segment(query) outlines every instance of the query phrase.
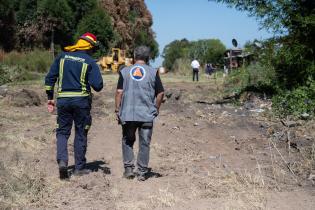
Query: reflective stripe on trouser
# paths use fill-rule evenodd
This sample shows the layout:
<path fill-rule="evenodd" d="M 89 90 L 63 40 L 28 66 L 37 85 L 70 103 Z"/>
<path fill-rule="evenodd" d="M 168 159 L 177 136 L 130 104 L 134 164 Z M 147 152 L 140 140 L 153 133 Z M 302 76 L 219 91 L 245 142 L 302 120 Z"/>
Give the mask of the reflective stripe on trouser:
<path fill-rule="evenodd" d="M 74 120 L 75 128 L 74 148 L 75 164 L 75 169 L 81 169 L 85 166 L 86 160 L 85 156 L 87 147 L 87 137 L 88 129 L 91 125 L 91 117 L 89 108 L 82 108 L 71 106 L 67 106 L 65 107 L 58 107 L 58 115 L 57 119 L 58 127 L 56 132 L 57 142 L 57 161 L 62 160 L 68 162 L 68 151 L 67 146 L 68 140 L 70 135 L 73 122 Z"/>
<path fill-rule="evenodd" d="M 142 122 L 127 122 L 126 124 L 122 126 L 123 132 L 122 145 L 123 159 L 124 167 L 130 167 L 134 168 L 134 157 L 133 146 L 136 139 L 136 132 L 138 129 L 139 137 L 139 150 L 137 160 L 137 168 L 138 172 L 144 174 L 148 172 L 148 167 L 150 151 L 150 145 L 152 134 L 153 128 L 152 126 L 148 127 L 144 127 Z"/>

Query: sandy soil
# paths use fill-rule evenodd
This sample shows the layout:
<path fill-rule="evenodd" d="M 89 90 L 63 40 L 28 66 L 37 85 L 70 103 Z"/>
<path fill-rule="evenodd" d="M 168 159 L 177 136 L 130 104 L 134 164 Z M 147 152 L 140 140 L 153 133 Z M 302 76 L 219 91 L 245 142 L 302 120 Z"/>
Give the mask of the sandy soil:
<path fill-rule="evenodd" d="M 286 155 L 285 148 L 275 148 L 268 136 L 268 128 L 264 125 L 272 123 L 262 119 L 260 114 L 230 105 L 213 105 L 196 103 L 196 101 L 210 101 L 217 97 L 216 93 L 217 89 L 211 82 L 195 84 L 186 82 L 166 83 L 165 88 L 171 95 L 162 106 L 160 116 L 156 119 L 151 147 L 150 165 L 151 169 L 150 178 L 142 182 L 122 178 L 123 168 L 121 150 L 121 128 L 115 120 L 113 112 L 114 108 L 114 101 L 115 81 L 109 81 L 105 90 L 94 97 L 93 120 L 93 125 L 90 131 L 87 156 L 89 168 L 93 170 L 91 174 L 80 177 L 71 177 L 69 181 L 59 181 L 55 158 L 55 136 L 54 129 L 56 115 L 46 114 L 44 105 L 22 108 L 6 106 L 2 112 L 2 116 L 8 111 L 13 109 L 24 113 L 25 117 L 32 116 L 31 123 L 22 129 L 15 131 L 22 133 L 23 138 L 45 138 L 40 145 L 33 147 L 29 153 L 23 156 L 35 165 L 35 170 L 41 174 L 43 181 L 42 192 L 37 200 L 30 200 L 20 204 L 27 209 L 172 209 L 202 210 L 213 209 L 314 209 L 315 201 L 315 194 L 314 187 L 308 182 L 301 181 L 284 166 L 278 151 Z M 70 164 L 73 164 L 73 135 L 69 140 Z M 7 130 L 10 123 L 2 122 L 0 129 Z"/>

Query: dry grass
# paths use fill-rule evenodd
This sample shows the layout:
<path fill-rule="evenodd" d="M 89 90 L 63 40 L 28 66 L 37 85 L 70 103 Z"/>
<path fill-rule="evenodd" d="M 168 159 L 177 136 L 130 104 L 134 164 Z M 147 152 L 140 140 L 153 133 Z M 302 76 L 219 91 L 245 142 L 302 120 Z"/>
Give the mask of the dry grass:
<path fill-rule="evenodd" d="M 0 189 L 0 194 L 2 195 L 0 198 L 0 206 L 4 208 L 16 208 L 24 206 L 30 203 L 36 203 L 40 201 L 45 195 L 47 193 L 45 187 L 45 176 L 35 168 L 37 167 L 32 164 L 33 163 L 27 164 L 17 158 L 10 161 L 0 163 L 1 170 Z M 14 161 L 17 163 L 13 165 Z"/>
<path fill-rule="evenodd" d="M 171 183 L 166 186 L 157 186 L 156 191 L 146 194 L 142 200 L 131 200 L 126 202 L 121 200 L 122 193 L 115 188 L 111 188 L 111 200 L 118 209 L 173 209 L 186 202 L 221 199 L 222 202 L 219 209 L 266 209 L 266 193 L 273 189 L 281 189 L 281 183 L 285 184 L 289 181 L 295 180 L 293 175 L 287 167 L 289 160 L 280 149 L 281 156 L 277 150 L 277 145 L 270 144 L 268 153 L 269 163 L 262 166 L 256 155 L 257 151 L 252 150 L 256 160 L 256 168 L 252 171 L 232 171 L 225 168 L 221 160 L 217 160 L 214 166 L 207 171 L 195 164 L 208 158 L 208 154 L 201 153 L 195 146 L 203 139 L 196 139 L 190 134 L 180 132 L 180 129 L 174 129 L 172 125 L 166 132 L 169 132 L 170 144 L 164 145 L 153 142 L 151 146 L 152 154 L 158 156 L 158 160 L 164 160 L 155 168 L 168 175 L 161 178 L 162 184 L 164 179 L 172 179 L 175 183 Z M 54 124 L 53 119 L 48 119 L 40 115 L 9 107 L 4 107 L 1 103 L 0 118 L 0 142 L 0 164 L 0 208 L 17 208 L 27 206 L 40 207 L 51 205 L 41 203 L 61 185 L 57 178 L 51 180 L 43 175 L 36 166 L 36 162 L 28 162 L 44 146 L 51 135 L 51 130 L 41 127 L 41 124 Z M 298 175 L 303 173 L 308 175 L 314 171 L 315 149 L 314 141 L 313 146 L 301 151 L 301 160 L 290 165 L 294 173 Z M 171 74 L 161 76 L 168 82 L 190 81 L 191 77 L 178 77 Z M 198 110 L 191 110 L 194 114 L 204 120 L 208 117 L 206 112 Z M 115 83 L 118 75 L 105 75 L 104 78 L 110 83 Z M 168 123 L 175 126 L 186 118 L 174 118 Z M 114 122 L 114 114 L 110 112 L 107 118 Z M 191 94 L 190 101 L 195 100 L 196 96 Z M 25 135 L 27 130 L 33 132 L 29 136 Z M 152 179 L 152 183 L 157 180 Z"/>
<path fill-rule="evenodd" d="M 36 129 L 36 133 L 32 133 L 34 128 L 42 126 L 45 118 L 41 117 L 34 113 L 24 111 L 23 109 L 11 107 L 3 104 L 2 108 L 0 111 L 1 137 L 0 152 L 0 209 L 18 208 L 33 205 L 38 205 L 46 197 L 50 194 L 50 189 L 47 188 L 47 181 L 45 176 L 38 168 L 38 162 L 35 157 L 37 152 L 43 148 L 48 137 L 47 129 Z M 30 135 L 26 133 L 31 132 Z"/>
<path fill-rule="evenodd" d="M 217 169 L 217 170 L 209 172 L 207 176 L 194 176 L 195 183 L 199 190 L 195 190 L 196 197 L 200 197 L 209 199 L 224 198 L 224 201 L 222 205 L 223 209 L 264 209 L 266 204 L 266 187 L 263 180 L 261 175 L 258 171 L 254 174 L 247 171 L 241 172 L 228 172 L 222 169 Z"/>
<path fill-rule="evenodd" d="M 175 193 L 170 192 L 169 187 L 165 188 L 167 189 L 159 189 L 157 193 L 154 195 L 149 196 L 150 200 L 151 209 L 152 208 L 160 208 L 173 207 L 176 203 L 180 201 L 180 199 L 173 194 Z"/>

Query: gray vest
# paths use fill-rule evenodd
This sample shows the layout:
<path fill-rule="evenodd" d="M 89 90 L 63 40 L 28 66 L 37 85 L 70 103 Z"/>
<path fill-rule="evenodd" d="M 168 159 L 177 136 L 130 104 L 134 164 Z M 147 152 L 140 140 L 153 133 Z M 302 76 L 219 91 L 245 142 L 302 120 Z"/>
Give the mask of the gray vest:
<path fill-rule="evenodd" d="M 123 84 L 123 93 L 120 111 L 119 115 L 122 122 L 134 121 L 143 122 L 152 122 L 157 115 L 157 109 L 155 101 L 155 85 L 157 70 L 147 65 L 134 64 L 136 65 L 128 67 L 123 68 L 121 71 L 124 83 Z"/>

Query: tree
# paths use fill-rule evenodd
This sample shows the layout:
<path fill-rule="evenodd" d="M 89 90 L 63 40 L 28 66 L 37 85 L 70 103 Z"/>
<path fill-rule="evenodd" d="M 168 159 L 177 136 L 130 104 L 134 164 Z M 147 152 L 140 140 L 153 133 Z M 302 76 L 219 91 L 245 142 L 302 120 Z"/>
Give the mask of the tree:
<path fill-rule="evenodd" d="M 136 45 L 133 47 L 137 47 L 143 45 L 144 45 L 149 47 L 151 51 L 151 56 L 150 56 L 153 60 L 158 56 L 159 52 L 158 48 L 158 44 L 154 38 L 155 37 L 150 36 L 148 32 L 144 28 L 140 30 L 139 30 L 135 37 L 134 45 Z"/>
<path fill-rule="evenodd" d="M 164 59 L 163 66 L 172 71 L 174 68 L 175 61 L 178 59 L 186 60 L 189 59 L 189 60 L 198 59 L 202 63 L 207 63 L 209 62 L 219 64 L 223 62 L 223 55 L 226 48 L 225 47 L 220 40 L 216 39 L 208 39 L 189 42 L 186 38 L 181 40 L 176 40 L 172 42 L 165 47 L 163 51 L 163 55 Z"/>
<path fill-rule="evenodd" d="M 20 0 L 17 6 L 16 10 L 16 14 L 17 24 L 21 25 L 28 21 L 35 21 L 37 16 L 37 0 Z"/>
<path fill-rule="evenodd" d="M 80 20 L 85 16 L 95 9 L 96 7 L 97 9 L 97 0 L 74 0 L 76 1 L 71 0 L 67 0 L 69 5 L 73 12 L 75 24 L 73 25 L 77 25 Z"/>
<path fill-rule="evenodd" d="M 109 16 L 104 10 L 100 9 L 95 9 L 85 16 L 83 18 L 79 23 L 77 28 L 77 32 L 75 36 L 76 39 L 81 35 L 86 32 L 90 32 L 96 35 L 98 40 L 99 41 L 100 41 L 105 51 L 104 53 L 109 51 L 112 45 L 112 44 L 115 40 L 115 35 L 114 30 L 112 26 L 111 20 Z"/>
<path fill-rule="evenodd" d="M 171 71 L 173 70 L 173 66 L 176 60 L 176 59 L 183 58 L 188 56 L 188 52 L 190 44 L 188 40 L 187 39 L 183 39 L 181 40 L 176 40 L 166 45 L 163 51 L 162 56 L 164 57 L 163 66 L 169 70 Z"/>
<path fill-rule="evenodd" d="M 16 29 L 15 25 L 14 6 L 13 2 L 9 0 L 2 0 L 0 3 L 0 32 L 1 30 L 0 37 L 0 47 L 4 49 L 5 51 L 9 51 L 13 49 L 15 45 L 15 35 Z"/>
<path fill-rule="evenodd" d="M 37 9 L 38 13 L 37 17 L 39 24 L 43 30 L 43 41 L 44 47 L 49 48 L 52 37 L 54 38 L 54 42 L 63 46 L 68 44 L 72 42 L 72 38 L 74 33 L 74 15 L 67 1 L 67 0 L 39 0 Z"/>
<path fill-rule="evenodd" d="M 222 64 L 223 62 L 223 55 L 226 49 L 224 45 L 220 40 L 216 39 L 207 39 L 205 40 L 200 40 L 193 42 L 191 42 L 191 46 L 189 50 L 189 55 L 191 60 L 196 58 L 197 59 L 202 63 L 211 63 Z"/>
<path fill-rule="evenodd" d="M 290 89 L 297 87 L 304 84 L 309 80 L 315 80 L 314 54 L 315 50 L 315 41 L 313 37 L 315 37 L 315 1 L 311 0 L 302 0 L 298 1 L 294 0 L 261 0 L 257 1 L 247 0 L 211 0 L 218 2 L 227 4 L 230 7 L 234 7 L 238 10 L 248 12 L 250 16 L 256 17 L 262 27 L 275 32 L 278 36 L 273 39 L 269 40 L 268 46 L 271 42 L 276 44 L 272 48 L 277 49 L 272 58 L 272 63 L 275 68 L 278 80 L 280 85 Z"/>

